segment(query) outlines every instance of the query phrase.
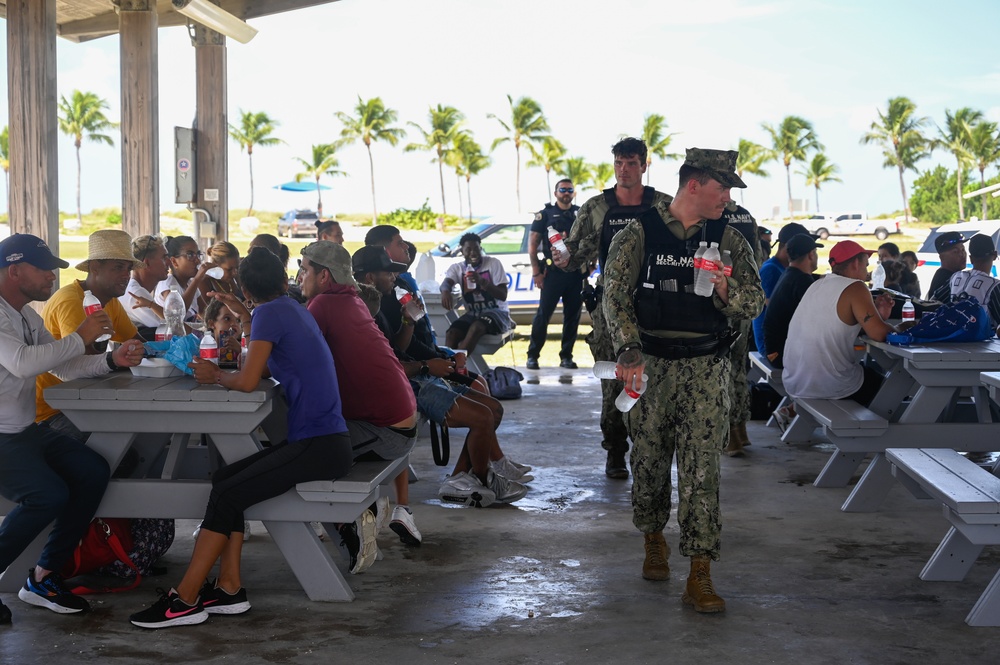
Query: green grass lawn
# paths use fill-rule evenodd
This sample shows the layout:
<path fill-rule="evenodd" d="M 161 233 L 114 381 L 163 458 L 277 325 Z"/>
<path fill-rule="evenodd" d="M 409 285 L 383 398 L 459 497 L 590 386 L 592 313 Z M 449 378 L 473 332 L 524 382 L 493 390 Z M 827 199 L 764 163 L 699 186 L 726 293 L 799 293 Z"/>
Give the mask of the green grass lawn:
<path fill-rule="evenodd" d="M 498 366 L 516 366 L 524 372 L 530 333 L 530 325 L 517 325 L 513 340 L 493 354 L 483 356 L 491 367 Z M 548 325 L 546 342 L 542 349 L 539 359 L 540 367 L 545 368 L 558 367 L 560 360 L 561 335 L 562 325 Z M 585 340 L 586 335 L 590 333 L 591 326 L 581 324 L 578 330 L 577 342 L 574 347 L 574 359 L 581 369 L 592 367 L 594 361 L 589 347 Z"/>

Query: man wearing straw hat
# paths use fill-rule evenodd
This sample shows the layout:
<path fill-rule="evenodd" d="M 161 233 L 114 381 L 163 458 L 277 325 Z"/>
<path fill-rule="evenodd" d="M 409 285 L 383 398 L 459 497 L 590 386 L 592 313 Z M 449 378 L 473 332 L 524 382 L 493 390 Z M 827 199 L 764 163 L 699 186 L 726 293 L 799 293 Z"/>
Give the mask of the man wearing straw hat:
<path fill-rule="evenodd" d="M 111 320 L 113 328 L 111 340 L 120 343 L 137 339 L 141 344 L 133 344 L 136 352 L 142 354 L 142 339 L 118 299 L 125 293 L 132 269 L 144 265 L 133 257 L 130 235 L 121 230 L 107 229 L 94 232 L 88 239 L 88 258 L 74 268 L 87 273 L 86 279 L 72 282 L 61 288 L 46 302 L 42 314 L 45 327 L 57 341 L 76 330 L 85 317 L 83 301 L 86 290 L 98 298 Z M 36 422 L 46 422 L 49 426 L 74 436 L 82 437 L 80 431 L 64 416 L 45 402 L 43 394 L 45 389 L 62 382 L 49 372 L 38 375 L 36 382 Z M 94 342 L 86 347 L 85 352 L 89 355 L 105 353 L 107 342 Z"/>

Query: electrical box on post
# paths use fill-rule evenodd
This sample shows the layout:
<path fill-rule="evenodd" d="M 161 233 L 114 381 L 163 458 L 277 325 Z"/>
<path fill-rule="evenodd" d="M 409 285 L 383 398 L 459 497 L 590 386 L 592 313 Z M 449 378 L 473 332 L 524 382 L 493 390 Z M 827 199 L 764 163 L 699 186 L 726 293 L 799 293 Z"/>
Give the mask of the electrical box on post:
<path fill-rule="evenodd" d="M 175 203 L 189 204 L 195 200 L 195 137 L 193 128 L 174 127 L 175 141 Z"/>

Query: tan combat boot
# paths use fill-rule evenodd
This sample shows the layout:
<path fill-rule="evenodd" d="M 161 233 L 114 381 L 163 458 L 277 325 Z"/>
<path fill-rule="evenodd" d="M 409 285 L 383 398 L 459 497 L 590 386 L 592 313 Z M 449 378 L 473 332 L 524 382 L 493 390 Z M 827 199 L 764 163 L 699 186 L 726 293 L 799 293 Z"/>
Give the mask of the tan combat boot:
<path fill-rule="evenodd" d="M 735 425 L 731 425 L 729 431 L 729 440 L 727 445 L 723 451 L 726 455 L 732 457 L 743 456 L 743 449 L 744 442 L 740 432 L 739 427 Z"/>
<path fill-rule="evenodd" d="M 664 581 L 669 579 L 669 567 L 668 563 L 669 549 L 662 532 L 644 534 L 645 548 L 645 559 L 643 564 L 642 575 L 645 580 Z"/>
<path fill-rule="evenodd" d="M 739 425 L 738 427 L 741 438 L 742 445 L 745 447 L 753 445 L 751 444 L 753 443 L 749 440 L 748 435 L 746 428 L 746 423 L 744 422 Z"/>
<path fill-rule="evenodd" d="M 717 613 L 725 610 L 725 601 L 715 593 L 710 574 L 710 557 L 703 555 L 691 557 L 691 570 L 682 599 L 684 603 L 693 605 L 695 611 L 702 613 Z"/>

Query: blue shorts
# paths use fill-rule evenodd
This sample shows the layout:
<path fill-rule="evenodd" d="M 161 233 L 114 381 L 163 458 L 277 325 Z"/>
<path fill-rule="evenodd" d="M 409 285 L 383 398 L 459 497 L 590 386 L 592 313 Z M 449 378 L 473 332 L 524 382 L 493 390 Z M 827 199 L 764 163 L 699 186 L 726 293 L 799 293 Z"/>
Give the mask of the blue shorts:
<path fill-rule="evenodd" d="M 435 423 L 442 424 L 446 418 L 447 414 L 459 397 L 471 389 L 467 386 L 453 384 L 437 377 L 415 377 L 410 380 L 417 385 L 416 395 L 418 411 Z"/>

